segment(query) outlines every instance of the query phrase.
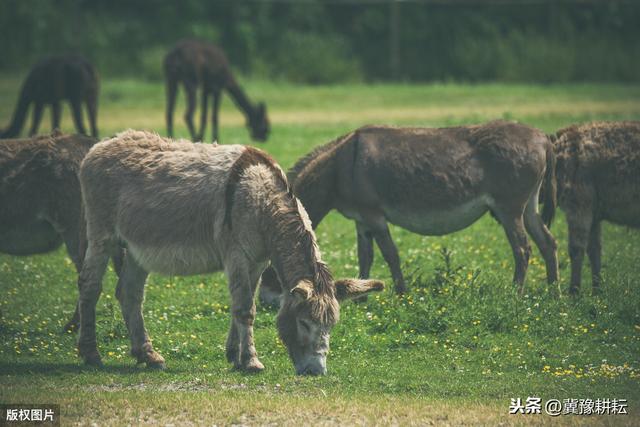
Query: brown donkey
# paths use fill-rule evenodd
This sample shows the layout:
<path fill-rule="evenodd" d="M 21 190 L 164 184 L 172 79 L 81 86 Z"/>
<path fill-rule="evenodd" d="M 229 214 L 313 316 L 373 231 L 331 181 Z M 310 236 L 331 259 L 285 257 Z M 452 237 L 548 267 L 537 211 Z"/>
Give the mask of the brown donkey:
<path fill-rule="evenodd" d="M 571 276 L 570 293 L 578 294 L 581 282 L 581 273 L 585 250 L 589 257 L 592 274 L 592 292 L 597 293 L 600 285 L 601 255 L 601 224 L 603 220 L 630 227 L 640 228 L 640 122 L 600 122 L 568 127 L 557 132 L 554 143 L 554 150 L 557 160 L 556 170 L 559 206 L 565 211 L 569 232 L 569 251 L 571 262 Z"/>
<path fill-rule="evenodd" d="M 219 141 L 218 134 L 218 116 L 222 92 L 226 89 L 240 110 L 245 114 L 252 138 L 257 141 L 266 141 L 270 128 L 264 103 L 253 105 L 235 79 L 232 73 L 227 59 L 223 51 L 218 47 L 212 44 L 197 40 L 182 40 L 165 56 L 164 67 L 166 83 L 167 99 L 166 121 L 168 136 L 173 137 L 173 114 L 178 84 L 183 83 L 187 98 L 187 110 L 185 114 L 185 119 L 193 141 L 203 141 L 205 131 L 209 98 L 213 96 L 212 131 L 214 141 Z M 201 122 L 199 132 L 196 133 L 192 118 L 196 108 L 196 91 L 201 88 Z"/>
<path fill-rule="evenodd" d="M 339 318 L 339 300 L 383 289 L 381 281 L 333 280 L 321 258 L 307 214 L 290 190 L 282 170 L 263 151 L 238 145 L 211 145 L 169 140 L 147 132 L 128 131 L 95 145 L 83 161 L 80 176 L 87 222 L 88 248 L 78 283 L 81 291 L 79 352 L 87 364 L 101 364 L 96 342 L 95 309 L 107 260 L 119 243 L 125 244 L 127 250 L 116 292 L 130 336 L 133 356 L 150 367 L 164 367 L 164 359 L 154 350 L 144 325 L 142 306 L 145 281 L 149 271 L 170 275 L 200 274 L 224 270 L 229 280 L 232 319 L 226 347 L 227 358 L 238 369 L 258 371 L 264 368 L 257 356 L 253 336 L 255 313 L 254 295 L 261 274 L 270 262 L 287 290 L 277 320 L 279 333 L 299 374 L 325 374 L 330 331 Z"/>
<path fill-rule="evenodd" d="M 514 281 L 522 292 L 530 251 L 525 230 L 529 233 L 545 258 L 548 282 L 556 282 L 558 272 L 555 240 L 538 214 L 538 193 L 546 175 L 548 185 L 544 216 L 550 218 L 555 207 L 555 190 L 553 186 L 553 155 L 551 145 L 544 134 L 530 127 L 510 122 L 496 121 L 484 125 L 443 128 L 402 128 L 375 126 L 364 127 L 316 149 L 296 163 L 289 173 L 294 192 L 306 208 L 314 228 L 332 208 L 356 222 L 360 278 L 367 278 L 373 261 L 373 239 L 377 243 L 391 271 L 396 291 L 401 293 L 406 290 L 397 250 L 387 226 L 389 222 L 423 235 L 443 235 L 468 227 L 490 210 L 502 225 L 512 248 L 515 261 Z M 272 272 L 266 272 L 260 298 L 271 303 L 278 290 Z"/>
<path fill-rule="evenodd" d="M 78 175 L 81 161 L 95 142 L 93 138 L 77 135 L 70 136 L 56 133 L 49 136 L 43 136 L 31 139 L 0 140 L 0 252 L 12 255 L 22 256 L 46 253 L 57 249 L 63 243 L 78 272 L 80 271 L 83 255 L 82 244 L 84 232 L 81 210 L 81 196 Z M 79 320 L 77 308 L 72 319 L 65 326 L 66 330 L 74 328 Z"/>
<path fill-rule="evenodd" d="M 79 134 L 86 134 L 82 116 L 82 105 L 86 104 L 92 136 L 97 137 L 98 133 L 96 122 L 97 106 L 99 86 L 97 72 L 91 63 L 80 55 L 58 55 L 45 58 L 36 64 L 30 71 L 21 89 L 17 105 L 9 128 L 0 133 L 0 138 L 13 138 L 19 135 L 25 121 L 30 104 L 34 103 L 33 120 L 29 135 L 33 136 L 37 133 L 42 117 L 44 106 L 48 104 L 52 106 L 52 129 L 60 128 L 61 114 L 61 102 L 65 100 L 70 102 L 74 123 Z"/>

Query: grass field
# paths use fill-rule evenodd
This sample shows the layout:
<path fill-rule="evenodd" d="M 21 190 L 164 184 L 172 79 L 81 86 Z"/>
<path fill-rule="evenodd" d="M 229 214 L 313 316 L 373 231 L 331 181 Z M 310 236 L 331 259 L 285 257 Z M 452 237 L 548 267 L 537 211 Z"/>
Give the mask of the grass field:
<path fill-rule="evenodd" d="M 128 357 L 128 338 L 114 295 L 115 275 L 109 271 L 98 307 L 98 341 L 106 366 L 100 370 L 83 367 L 76 355 L 74 335 L 60 333 L 72 311 L 77 294 L 74 269 L 62 250 L 43 256 L 19 258 L 0 255 L 0 403 L 33 402 L 61 403 L 64 424 L 336 424 L 544 424 L 548 423 L 635 424 L 639 416 L 640 380 L 640 232 L 604 225 L 603 293 L 600 297 L 562 298 L 546 286 L 543 262 L 536 250 L 530 266 L 525 297 L 518 298 L 511 283 L 513 260 L 501 227 L 487 215 L 467 230 L 443 237 L 423 237 L 393 227 L 411 293 L 399 299 L 389 289 L 361 304 L 346 304 L 332 338 L 326 378 L 297 377 L 275 330 L 275 311 L 259 308 L 255 332 L 257 349 L 267 371 L 254 376 L 232 371 L 224 358 L 224 343 L 229 322 L 227 286 L 222 274 L 181 278 L 150 275 L 143 314 L 155 346 L 168 362 L 166 372 L 148 372 Z M 253 99 L 267 101 L 273 132 L 265 148 L 286 168 L 312 148 L 365 123 L 440 126 L 506 118 L 525 122 L 550 132 L 571 123 L 595 120 L 640 119 L 640 86 L 606 85 L 533 86 L 521 85 L 393 85 L 312 87 L 250 82 L 245 89 Z M 164 134 L 164 92 L 161 84 L 124 80 L 103 82 L 98 124 L 103 137 L 127 128 L 152 129 Z M 529 396 L 563 399 L 606 398 L 628 399 L 630 415 L 586 416 L 508 415 L 510 398 Z M 320 247 L 335 276 L 357 276 L 354 225 L 334 212 L 317 229 Z M 223 143 L 249 143 L 243 119 L 226 97 L 221 118 Z M 0 127 L 8 124 L 20 84 L 19 78 L 0 78 Z M 551 229 L 560 243 L 561 288 L 566 291 L 569 272 L 566 226 L 561 213 Z M 388 270 L 377 251 L 372 275 L 392 284 Z M 179 134 L 186 137 L 181 103 L 176 116 Z M 63 130 L 72 131 L 69 113 L 65 108 Z M 589 273 L 585 268 L 584 289 L 590 290 Z M 49 131 L 50 121 L 46 116 L 40 131 Z"/>

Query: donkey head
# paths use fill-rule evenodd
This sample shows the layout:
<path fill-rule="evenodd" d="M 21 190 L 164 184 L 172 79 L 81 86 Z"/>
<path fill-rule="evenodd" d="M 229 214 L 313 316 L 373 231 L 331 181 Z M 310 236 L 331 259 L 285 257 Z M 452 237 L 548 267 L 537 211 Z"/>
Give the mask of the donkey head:
<path fill-rule="evenodd" d="M 384 287 L 382 282 L 375 280 L 344 279 L 334 281 L 335 291 L 320 295 L 315 289 L 313 283 L 309 280 L 302 280 L 288 293 L 284 295 L 277 321 L 280 336 L 285 345 L 294 364 L 297 374 L 308 375 L 326 375 L 326 357 L 328 353 L 330 332 L 339 319 L 339 303 L 345 300 L 362 296 L 374 291 L 381 291 Z"/>
<path fill-rule="evenodd" d="M 252 139 L 262 142 L 266 142 L 270 129 L 270 125 L 267 117 L 266 106 L 265 104 L 261 102 L 256 106 L 250 114 L 248 120 L 248 126 L 250 130 Z"/>

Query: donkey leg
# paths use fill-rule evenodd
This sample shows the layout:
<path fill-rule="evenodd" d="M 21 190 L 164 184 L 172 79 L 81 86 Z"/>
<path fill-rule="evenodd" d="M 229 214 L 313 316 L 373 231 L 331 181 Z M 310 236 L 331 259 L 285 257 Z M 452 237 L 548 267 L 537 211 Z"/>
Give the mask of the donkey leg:
<path fill-rule="evenodd" d="M 85 135 L 87 134 L 86 131 L 83 120 L 83 115 L 81 101 L 77 99 L 72 99 L 70 102 L 71 106 L 72 114 L 73 121 L 78 133 Z"/>
<path fill-rule="evenodd" d="M 219 142 L 219 135 L 218 133 L 219 129 L 219 124 L 218 120 L 221 97 L 221 92 L 219 89 L 215 89 L 213 93 L 213 100 L 212 123 L 212 142 Z"/>
<path fill-rule="evenodd" d="M 79 253 L 80 247 L 79 238 L 77 229 L 68 229 L 62 232 L 63 241 L 64 241 L 67 253 L 74 264 L 77 272 L 80 273 L 82 269 L 82 264 L 81 257 Z M 79 300 L 76 305 L 75 311 L 71 319 L 67 322 L 63 328 L 63 330 L 67 332 L 74 331 L 79 327 Z"/>
<path fill-rule="evenodd" d="M 61 117 L 61 105 L 59 101 L 57 101 L 52 104 L 52 129 L 60 129 Z"/>
<path fill-rule="evenodd" d="M 363 224 L 356 221 L 357 241 L 359 268 L 359 278 L 368 280 L 374 257 L 373 241 L 373 237 L 369 229 Z"/>
<path fill-rule="evenodd" d="M 195 111 L 196 105 L 196 95 L 197 85 L 189 83 L 184 84 L 185 89 L 187 104 L 187 109 L 185 113 L 184 118 L 190 133 L 192 140 L 196 140 L 197 138 L 193 121 L 193 116 Z"/>
<path fill-rule="evenodd" d="M 500 221 L 503 226 L 509 242 L 511 246 L 515 263 L 515 269 L 513 278 L 513 282 L 518 285 L 518 291 L 521 295 L 524 290 L 524 282 L 526 275 L 531 248 L 528 243 L 527 237 L 523 221 L 523 217 L 521 213 L 517 215 L 501 215 Z"/>
<path fill-rule="evenodd" d="M 233 324 L 230 330 L 227 350 L 231 349 L 231 356 L 235 350 L 235 340 L 239 343 L 238 351 L 239 355 L 235 359 L 234 366 L 238 369 L 254 372 L 262 371 L 265 368 L 258 358 L 254 343 L 253 332 L 253 324 L 255 319 L 256 309 L 254 301 L 255 292 L 260 274 L 264 270 L 264 266 L 260 266 L 263 267 L 250 272 L 246 267 L 237 267 L 228 272 L 229 284 L 232 302 L 232 320 Z"/>
<path fill-rule="evenodd" d="M 168 77 L 166 83 L 166 87 L 167 105 L 165 115 L 166 124 L 167 128 L 167 134 L 169 137 L 173 137 L 173 116 L 175 105 L 176 97 L 177 93 L 178 83 L 176 79 L 172 77 Z"/>
<path fill-rule="evenodd" d="M 74 313 L 67 323 L 63 326 L 63 331 L 66 332 L 72 332 L 78 329 L 80 317 L 79 310 L 79 299 L 76 304 Z"/>
<path fill-rule="evenodd" d="M 33 136 L 33 135 L 37 134 L 40 123 L 41 123 L 44 105 L 40 102 L 36 102 L 34 106 L 33 115 L 33 119 L 31 128 L 29 132 L 29 136 Z"/>
<path fill-rule="evenodd" d="M 86 102 L 88 116 L 91 133 L 91 137 L 98 138 L 97 120 L 97 93 L 89 96 Z"/>
<path fill-rule="evenodd" d="M 118 246 L 112 255 L 112 261 L 115 272 L 118 277 L 120 276 L 122 271 L 126 249 L 122 247 Z"/>
<path fill-rule="evenodd" d="M 601 274 L 600 276 L 601 266 L 601 253 L 602 249 L 601 238 L 601 221 L 594 220 L 592 224 L 587 251 L 589 257 L 592 274 L 592 294 L 596 295 L 600 292 Z"/>
<path fill-rule="evenodd" d="M 83 359 L 86 364 L 99 366 L 102 364 L 100 355 L 97 348 L 96 332 L 95 328 L 96 318 L 96 305 L 102 289 L 102 279 L 109 259 L 108 244 L 104 241 L 90 241 L 88 246 L 87 251 L 79 277 L 80 301 L 79 299 L 80 329 L 78 343 L 78 348 L 79 354 Z"/>
<path fill-rule="evenodd" d="M 147 367 L 163 369 L 166 366 L 163 357 L 154 350 L 151 341 L 145 328 L 142 310 L 142 306 L 144 298 L 144 286 L 148 273 L 139 266 L 128 252 L 125 257 L 121 273 L 118 282 L 116 290 L 116 296 L 120 304 L 123 317 L 129 333 L 131 344 L 131 355 L 137 359 L 138 363 L 146 363 Z"/>
<path fill-rule="evenodd" d="M 566 216 L 569 230 L 569 254 L 571 262 L 571 281 L 569 290 L 569 294 L 574 296 L 579 294 L 581 285 L 581 276 L 584 257 L 588 242 L 590 231 L 592 227 L 592 216 L 590 212 L 581 210 L 578 212 L 568 212 Z"/>
<path fill-rule="evenodd" d="M 233 364 L 236 369 L 240 369 L 240 343 L 238 333 L 238 331 L 233 315 L 230 323 L 230 327 L 226 342 L 226 358 L 228 362 Z"/>
<path fill-rule="evenodd" d="M 538 193 L 536 192 L 529 200 L 524 213 L 524 223 L 527 231 L 540 251 L 545 261 L 547 276 L 547 280 L 549 284 L 554 283 L 558 281 L 557 243 L 538 213 Z"/>
<path fill-rule="evenodd" d="M 204 142 L 204 136 L 205 132 L 208 113 L 208 106 L 209 94 L 205 88 L 203 87 L 201 97 L 201 112 L 200 110 L 201 115 L 200 126 L 197 139 L 198 142 Z"/>
<path fill-rule="evenodd" d="M 367 227 L 372 231 L 373 236 L 379 247 L 383 256 L 391 271 L 394 284 L 394 289 L 396 293 L 401 294 L 405 293 L 407 289 L 406 288 L 401 268 L 400 260 L 397 249 L 393 241 L 387 224 L 384 219 L 379 219 L 373 223 L 367 223 Z"/>

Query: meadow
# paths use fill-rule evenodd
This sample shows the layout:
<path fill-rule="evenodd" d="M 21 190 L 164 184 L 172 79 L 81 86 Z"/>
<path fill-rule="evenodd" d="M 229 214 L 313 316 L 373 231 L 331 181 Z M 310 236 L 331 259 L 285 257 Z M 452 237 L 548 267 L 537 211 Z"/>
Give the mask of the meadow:
<path fill-rule="evenodd" d="M 182 277 L 149 276 L 143 313 L 155 347 L 167 359 L 167 371 L 147 371 L 128 356 L 128 337 L 114 293 L 116 277 L 110 267 L 98 306 L 98 343 L 106 366 L 102 370 L 82 366 L 75 352 L 75 334 L 60 332 L 72 313 L 77 295 L 75 270 L 63 250 L 46 255 L 23 258 L 0 255 L 0 403 L 60 403 L 64 424 L 271 424 L 451 424 L 636 424 L 640 397 L 640 232 L 604 224 L 603 293 L 593 298 L 587 262 L 584 270 L 583 295 L 577 299 L 567 298 L 569 267 L 566 224 L 560 212 L 551 230 L 559 241 L 560 288 L 546 285 L 543 261 L 535 249 L 530 263 L 525 295 L 519 298 L 511 281 L 514 259 L 501 227 L 488 214 L 468 229 L 443 237 L 422 237 L 392 226 L 410 291 L 404 298 L 393 295 L 390 274 L 377 248 L 371 276 L 385 280 L 388 289 L 363 303 L 343 305 L 340 322 L 332 332 L 327 377 L 297 377 L 275 330 L 275 310 L 259 306 L 255 329 L 256 346 L 266 371 L 253 376 L 233 371 L 224 358 L 224 344 L 230 319 L 225 276 L 221 275 Z M 250 81 L 244 87 L 252 99 L 266 101 L 272 125 L 271 137 L 263 147 L 286 169 L 309 150 L 366 123 L 430 126 L 454 125 L 503 118 L 520 121 L 551 132 L 570 124 L 594 120 L 640 120 L 640 86 L 608 84 L 545 85 L 463 84 L 306 86 Z M 164 89 L 161 83 L 103 79 L 98 122 L 101 137 L 127 128 L 150 129 L 164 134 Z M 511 397 L 628 399 L 630 415 L 586 416 L 508 415 Z M 354 224 L 334 212 L 323 221 L 316 232 L 322 253 L 336 277 L 358 276 Z M 243 117 L 225 96 L 220 120 L 222 144 L 250 143 Z M 7 76 L 0 79 L 0 127 L 9 123 L 21 79 Z M 179 137 L 188 135 L 182 119 L 184 104 L 181 98 L 175 118 Z M 73 131 L 68 108 L 64 107 L 63 129 Z M 39 131 L 49 132 L 50 118 L 47 113 Z"/>

